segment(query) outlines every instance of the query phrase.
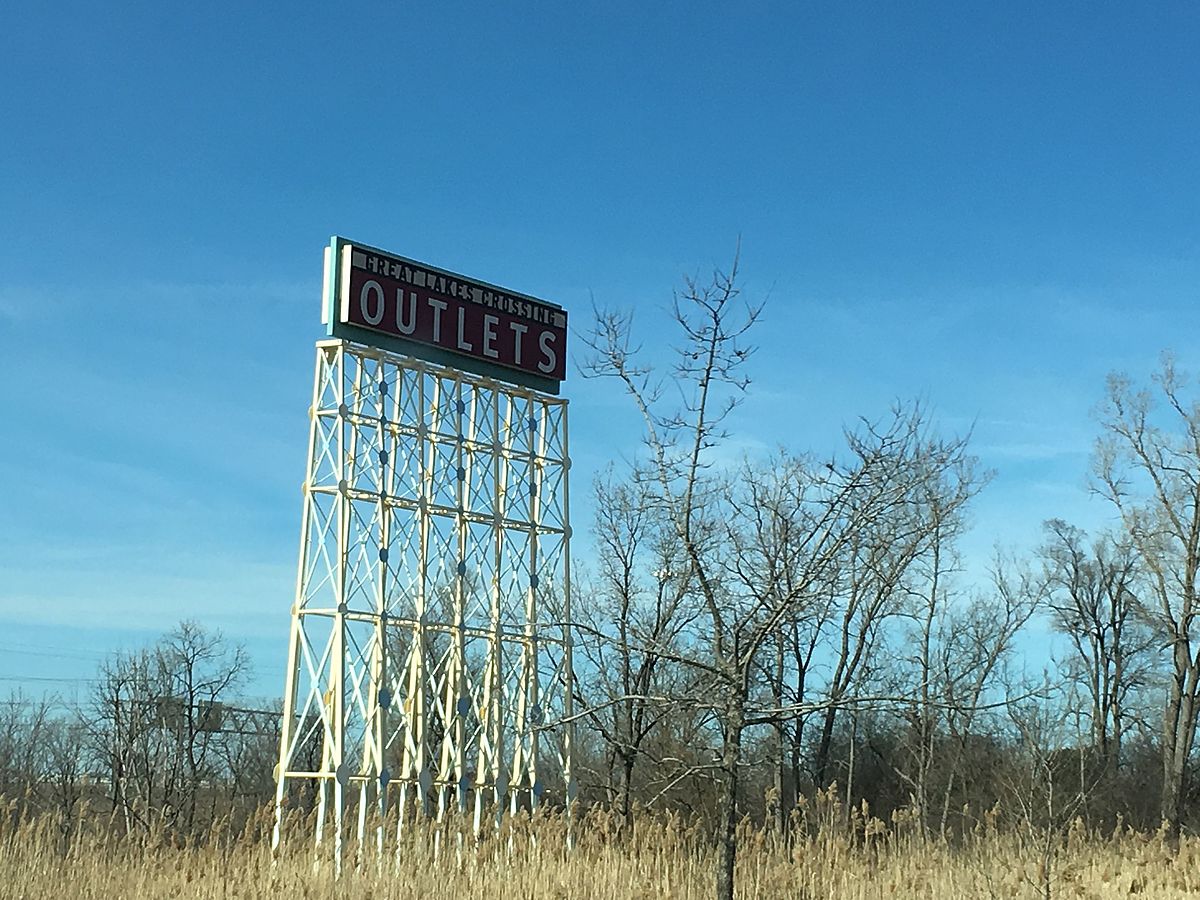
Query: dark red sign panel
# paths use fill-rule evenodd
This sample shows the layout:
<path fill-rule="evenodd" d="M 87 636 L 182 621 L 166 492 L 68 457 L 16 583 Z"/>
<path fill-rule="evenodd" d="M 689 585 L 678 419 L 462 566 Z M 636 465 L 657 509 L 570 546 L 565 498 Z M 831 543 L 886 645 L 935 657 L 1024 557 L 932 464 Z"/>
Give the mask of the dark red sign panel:
<path fill-rule="evenodd" d="M 355 326 L 557 382 L 565 379 L 567 320 L 565 309 L 467 278 L 359 246 L 348 246 L 349 264 L 342 272 L 340 321 Z"/>

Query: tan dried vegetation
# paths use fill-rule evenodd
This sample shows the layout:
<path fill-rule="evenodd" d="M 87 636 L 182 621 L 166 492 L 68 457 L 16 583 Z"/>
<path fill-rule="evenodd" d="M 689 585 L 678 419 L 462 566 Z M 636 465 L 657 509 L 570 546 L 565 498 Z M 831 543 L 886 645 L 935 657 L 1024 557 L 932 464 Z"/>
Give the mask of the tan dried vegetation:
<path fill-rule="evenodd" d="M 307 834 L 294 833 L 273 864 L 268 843 L 270 816 L 266 810 L 241 829 L 221 828 L 200 845 L 180 846 L 164 834 L 122 839 L 100 829 L 82 829 L 67 837 L 51 817 L 23 819 L 10 813 L 0 820 L 0 897 L 27 900 L 142 898 L 317 898 L 341 896 L 373 900 L 392 898 L 706 898 L 712 895 L 713 851 L 700 831 L 675 819 L 644 817 L 626 832 L 604 811 L 592 811 L 573 824 L 574 850 L 567 851 L 567 822 L 557 814 L 515 819 L 498 836 L 476 847 L 454 823 L 408 828 L 399 847 L 383 857 L 348 843 L 346 864 L 337 878 L 329 857 L 315 857 Z M 1200 839 L 1185 837 L 1174 850 L 1162 834 L 1142 835 L 1124 829 L 1108 835 L 1089 834 L 1080 822 L 1047 843 L 1046 835 L 995 828 L 996 815 L 987 815 L 973 833 L 955 845 L 924 838 L 904 815 L 887 824 L 856 809 L 849 816 L 831 807 L 799 810 L 792 847 L 747 824 L 743 829 L 738 870 L 738 897 L 856 900 L 871 898 L 1171 898 L 1200 897 Z"/>

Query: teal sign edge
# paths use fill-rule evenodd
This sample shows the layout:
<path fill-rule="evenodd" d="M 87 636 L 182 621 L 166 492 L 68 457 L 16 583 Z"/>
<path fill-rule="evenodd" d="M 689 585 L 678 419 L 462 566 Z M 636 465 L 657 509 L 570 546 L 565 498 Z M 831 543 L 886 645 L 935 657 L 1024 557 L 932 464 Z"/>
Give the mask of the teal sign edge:
<path fill-rule="evenodd" d="M 339 305 L 343 248 L 349 245 L 418 264 L 437 271 L 454 274 L 414 260 L 409 260 L 394 253 L 334 235 L 330 244 L 330 260 L 324 294 L 326 306 L 324 313 L 328 336 L 399 353 L 446 367 L 557 396 L 561 389 L 561 382 L 497 365 L 396 336 L 384 334 L 339 321 L 340 311 Z"/>

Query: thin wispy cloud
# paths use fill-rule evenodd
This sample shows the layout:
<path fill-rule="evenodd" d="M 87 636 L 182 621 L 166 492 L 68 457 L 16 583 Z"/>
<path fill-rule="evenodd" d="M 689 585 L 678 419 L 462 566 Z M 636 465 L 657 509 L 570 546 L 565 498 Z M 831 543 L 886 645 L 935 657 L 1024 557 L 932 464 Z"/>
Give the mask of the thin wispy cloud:
<path fill-rule="evenodd" d="M 1085 457 L 1091 452 L 1090 446 L 1080 446 L 1074 443 L 1062 444 L 1027 442 L 973 444 L 971 448 L 976 455 L 989 460 L 1002 461 L 1010 460 L 1024 462 L 1061 459 L 1065 457 Z"/>

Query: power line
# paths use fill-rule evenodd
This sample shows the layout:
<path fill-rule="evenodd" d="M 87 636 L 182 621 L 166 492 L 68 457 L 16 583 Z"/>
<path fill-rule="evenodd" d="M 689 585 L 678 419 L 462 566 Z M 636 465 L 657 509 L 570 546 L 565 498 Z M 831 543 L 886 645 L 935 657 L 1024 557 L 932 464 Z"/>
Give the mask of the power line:
<path fill-rule="evenodd" d="M 107 651 L 90 649 L 82 647 L 71 647 L 59 645 L 52 645 L 30 642 L 0 642 L 0 652 L 7 652 L 36 655 L 56 655 L 78 657 L 82 659 L 100 659 L 108 655 Z"/>

